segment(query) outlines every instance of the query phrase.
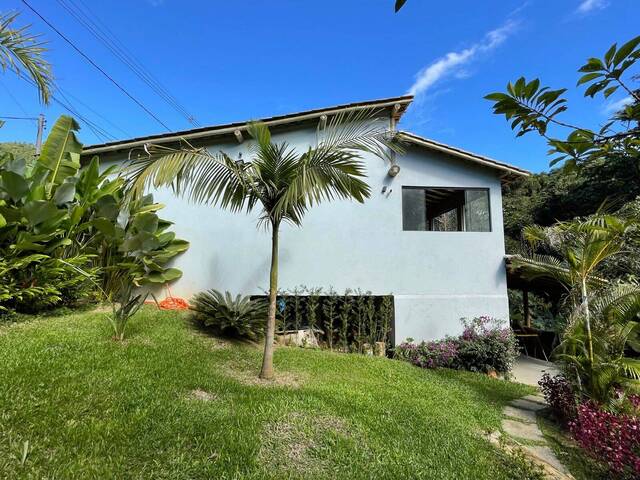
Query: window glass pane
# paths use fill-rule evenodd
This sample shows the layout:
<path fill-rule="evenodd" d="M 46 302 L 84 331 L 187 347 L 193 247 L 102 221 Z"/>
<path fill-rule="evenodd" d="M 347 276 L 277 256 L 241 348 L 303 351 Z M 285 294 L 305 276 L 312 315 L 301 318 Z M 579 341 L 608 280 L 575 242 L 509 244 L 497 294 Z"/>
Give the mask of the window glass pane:
<path fill-rule="evenodd" d="M 431 230 L 436 231 L 459 231 L 458 209 L 454 208 L 437 216 L 432 219 L 432 226 Z"/>
<path fill-rule="evenodd" d="M 490 219 L 489 194 L 489 190 L 465 190 L 465 205 L 464 209 L 465 231 L 478 232 L 487 232 L 491 231 Z"/>
<path fill-rule="evenodd" d="M 403 226 L 403 230 L 414 231 L 425 230 L 427 229 L 426 220 L 426 211 L 425 190 L 417 188 L 402 188 L 402 204 Z"/>

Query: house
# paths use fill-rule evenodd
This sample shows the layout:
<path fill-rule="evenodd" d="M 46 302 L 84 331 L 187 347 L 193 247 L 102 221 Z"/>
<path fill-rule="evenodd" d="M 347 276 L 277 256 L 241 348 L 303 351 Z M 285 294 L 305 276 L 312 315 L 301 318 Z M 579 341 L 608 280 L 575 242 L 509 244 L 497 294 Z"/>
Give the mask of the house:
<path fill-rule="evenodd" d="M 281 288 L 289 289 L 299 285 L 328 288 L 369 290 L 376 295 L 393 294 L 395 312 L 394 339 L 397 343 L 411 336 L 414 340 L 435 339 L 461 332 L 460 318 L 487 315 L 508 320 L 507 286 L 505 270 L 501 187 L 503 183 L 528 174 L 525 170 L 403 131 L 406 152 L 397 156 L 394 167 L 374 156 L 364 157 L 373 196 L 364 203 L 341 201 L 322 204 L 308 212 L 302 229 L 286 225 L 281 230 L 279 275 Z M 162 216 L 174 222 L 175 234 L 192 242 L 190 250 L 176 260 L 176 264 L 185 274 L 172 288 L 173 295 L 188 298 L 196 292 L 211 288 L 253 295 L 263 294 L 268 288 L 270 249 L 269 233 L 256 227 L 256 215 L 233 214 L 214 207 L 192 204 L 164 190 L 155 193 L 157 201 L 167 204 Z M 146 142 L 175 146 L 185 139 L 194 145 L 225 151 L 234 158 L 242 154 L 247 158 L 251 141 L 246 132 L 246 123 L 242 122 L 88 146 L 83 155 L 99 155 L 103 163 L 122 162 L 143 153 Z M 412 100 L 411 95 L 307 111 L 262 119 L 271 129 L 274 142 L 285 140 L 302 150 L 314 142 L 329 116 L 356 109 L 373 108 L 378 112 L 375 121 L 395 130 L 400 119 Z"/>

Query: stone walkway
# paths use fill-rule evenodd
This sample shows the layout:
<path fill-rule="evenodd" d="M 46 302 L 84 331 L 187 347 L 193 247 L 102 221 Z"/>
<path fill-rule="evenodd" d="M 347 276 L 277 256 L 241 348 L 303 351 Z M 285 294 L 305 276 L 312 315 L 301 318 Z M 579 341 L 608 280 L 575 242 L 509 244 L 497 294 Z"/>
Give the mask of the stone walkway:
<path fill-rule="evenodd" d="M 511 445 L 524 451 L 529 458 L 542 467 L 547 478 L 567 480 L 574 478 L 557 458 L 552 450 L 548 445 L 536 422 L 536 413 L 547 406 L 544 399 L 540 394 L 536 394 L 517 399 L 504 408 L 503 413 L 502 429 Z M 499 444 L 500 434 L 494 434 L 490 440 L 494 443 Z"/>

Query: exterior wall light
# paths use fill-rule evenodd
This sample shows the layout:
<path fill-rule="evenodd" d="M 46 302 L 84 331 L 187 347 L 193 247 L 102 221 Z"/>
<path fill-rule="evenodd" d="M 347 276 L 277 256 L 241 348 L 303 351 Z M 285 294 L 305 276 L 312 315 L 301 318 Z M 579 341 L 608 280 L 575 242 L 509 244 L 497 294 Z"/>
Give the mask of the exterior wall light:
<path fill-rule="evenodd" d="M 388 175 L 391 177 L 396 177 L 400 171 L 400 166 L 396 164 L 392 164 L 388 171 Z"/>

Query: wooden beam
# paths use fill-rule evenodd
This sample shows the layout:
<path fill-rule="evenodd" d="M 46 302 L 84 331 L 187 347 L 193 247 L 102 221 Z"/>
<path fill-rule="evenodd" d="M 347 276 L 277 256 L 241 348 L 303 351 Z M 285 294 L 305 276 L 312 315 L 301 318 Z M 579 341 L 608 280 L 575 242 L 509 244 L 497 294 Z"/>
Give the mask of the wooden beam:
<path fill-rule="evenodd" d="M 318 127 L 320 130 L 324 130 L 326 127 L 327 122 L 328 118 L 326 114 L 324 114 L 319 117 L 319 123 Z"/>
<path fill-rule="evenodd" d="M 234 135 L 239 144 L 243 142 L 243 137 L 242 132 L 238 129 L 237 128 L 234 132 Z"/>
<path fill-rule="evenodd" d="M 522 292 L 523 292 L 523 302 L 524 318 L 526 327 L 530 328 L 531 326 L 531 317 L 530 312 L 529 297 L 529 293 L 528 289 L 524 288 Z"/>

